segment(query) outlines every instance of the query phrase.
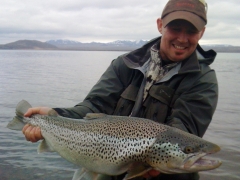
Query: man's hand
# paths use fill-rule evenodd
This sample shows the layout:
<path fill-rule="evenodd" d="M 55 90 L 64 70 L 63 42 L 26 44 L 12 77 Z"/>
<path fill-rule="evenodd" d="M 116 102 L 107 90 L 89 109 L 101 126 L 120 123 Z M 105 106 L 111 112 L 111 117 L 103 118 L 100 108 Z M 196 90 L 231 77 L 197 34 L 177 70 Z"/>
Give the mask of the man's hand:
<path fill-rule="evenodd" d="M 43 137 L 41 133 L 41 129 L 38 127 L 32 126 L 28 124 L 27 124 L 23 127 L 22 131 L 25 136 L 25 137 L 27 141 L 36 142 L 42 139 L 43 139 Z M 33 108 L 29 108 L 27 112 L 23 115 L 26 117 L 30 117 L 30 116 L 35 114 L 48 115 L 48 112 L 53 109 L 46 107 L 35 107 Z"/>
<path fill-rule="evenodd" d="M 155 170 L 151 170 L 149 171 L 144 175 L 142 176 L 147 179 L 149 178 L 158 176 L 160 173 L 160 172 Z"/>
<path fill-rule="evenodd" d="M 32 126 L 28 124 L 27 124 L 23 127 L 22 131 L 25 136 L 25 137 L 27 141 L 36 142 L 42 139 L 43 139 L 43 137 L 41 133 L 41 131 L 39 127 Z"/>
<path fill-rule="evenodd" d="M 30 117 L 32 115 L 37 114 L 44 115 L 48 115 L 49 111 L 52 110 L 51 108 L 47 107 L 36 107 L 32 108 L 29 108 L 28 111 L 23 115 L 26 117 Z"/>

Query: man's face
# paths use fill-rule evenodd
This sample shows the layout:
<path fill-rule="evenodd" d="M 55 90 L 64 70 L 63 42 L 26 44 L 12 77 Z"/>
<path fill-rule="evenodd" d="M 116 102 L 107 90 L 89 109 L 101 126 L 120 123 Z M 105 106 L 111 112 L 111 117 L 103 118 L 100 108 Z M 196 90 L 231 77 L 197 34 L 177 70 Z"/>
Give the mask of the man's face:
<path fill-rule="evenodd" d="M 157 22 L 159 32 L 162 34 L 161 42 L 160 47 L 160 55 L 163 60 L 170 60 L 176 62 L 181 61 L 187 58 L 193 53 L 197 46 L 198 42 L 201 38 L 205 30 L 205 27 L 200 31 L 197 30 L 192 24 L 187 21 L 183 20 L 175 20 L 171 22 L 165 27 L 163 27 L 161 19 L 158 19 Z"/>

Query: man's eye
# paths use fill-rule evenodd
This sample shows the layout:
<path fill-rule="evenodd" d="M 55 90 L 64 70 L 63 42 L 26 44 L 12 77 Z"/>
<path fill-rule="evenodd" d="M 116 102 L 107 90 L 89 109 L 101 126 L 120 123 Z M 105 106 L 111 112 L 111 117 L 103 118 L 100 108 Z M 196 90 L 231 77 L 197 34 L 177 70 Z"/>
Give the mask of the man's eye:
<path fill-rule="evenodd" d="M 173 30 L 179 32 L 180 30 L 180 28 L 173 28 Z"/>
<path fill-rule="evenodd" d="M 194 31 L 190 30 L 189 32 L 188 30 L 188 34 L 197 34 L 198 32 L 199 31 Z"/>

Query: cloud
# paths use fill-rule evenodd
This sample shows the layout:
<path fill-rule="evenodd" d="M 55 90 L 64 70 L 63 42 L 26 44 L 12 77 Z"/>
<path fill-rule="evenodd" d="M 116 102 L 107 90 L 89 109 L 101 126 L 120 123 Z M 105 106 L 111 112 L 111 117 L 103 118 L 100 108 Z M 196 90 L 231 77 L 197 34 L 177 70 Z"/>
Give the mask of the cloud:
<path fill-rule="evenodd" d="M 53 39 L 67 39 L 85 42 L 98 41 L 107 42 L 115 40 L 137 40 L 142 39 L 147 40 L 155 37 L 159 35 L 156 25 L 156 20 L 161 14 L 163 8 L 167 1 L 153 0 L 149 1 L 143 0 L 123 0 L 119 1 L 103 0 L 90 0 L 84 1 L 74 0 L 68 1 L 44 0 L 40 1 L 24 0 L 19 1 L 15 0 L 5 1 L 1 0 L 0 13 L 0 44 L 11 42 L 21 39 L 34 39 L 42 41 Z M 239 41 L 240 39 L 240 6 L 238 1 L 234 0 L 223 1 L 215 0 L 208 1 L 208 22 L 206 31 L 201 42 L 210 44 L 214 43 L 240 45 Z"/>
<path fill-rule="evenodd" d="M 208 22 L 206 32 L 203 39 L 204 40 L 208 43 L 219 44 L 226 44 L 239 45 L 240 47 L 240 41 L 239 43 L 240 37 L 240 6 L 239 1 L 235 0 L 223 1 L 213 0 L 210 2 L 209 0 L 208 11 Z"/>

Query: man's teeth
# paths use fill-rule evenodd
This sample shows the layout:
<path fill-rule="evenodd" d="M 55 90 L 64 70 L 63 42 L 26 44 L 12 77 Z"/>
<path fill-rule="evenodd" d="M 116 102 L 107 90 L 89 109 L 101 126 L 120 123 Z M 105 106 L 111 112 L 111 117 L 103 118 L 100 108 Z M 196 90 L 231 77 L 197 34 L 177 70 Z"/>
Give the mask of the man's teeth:
<path fill-rule="evenodd" d="M 177 49 L 181 49 L 181 50 L 186 48 L 184 47 L 175 45 L 173 46 Z"/>

